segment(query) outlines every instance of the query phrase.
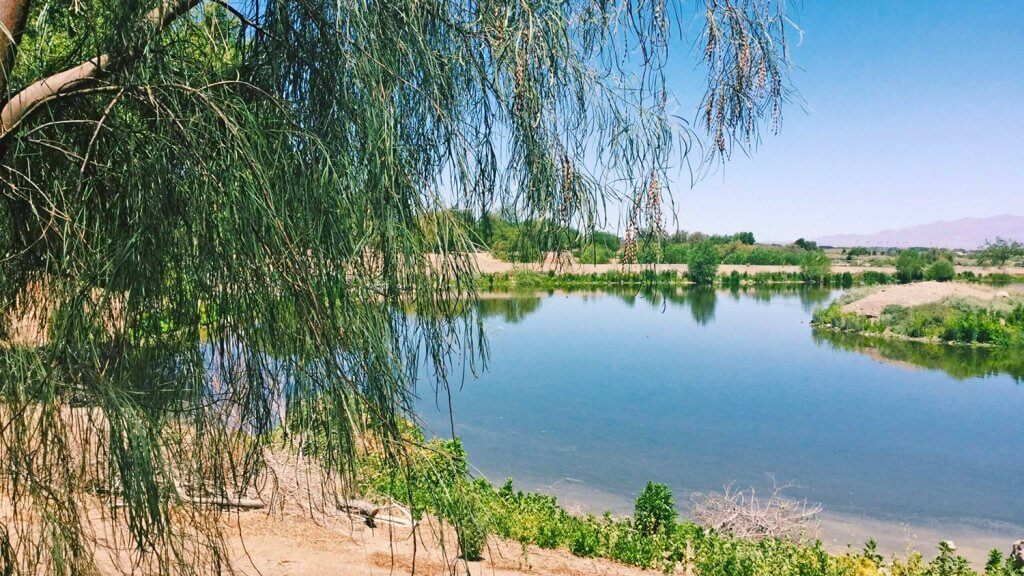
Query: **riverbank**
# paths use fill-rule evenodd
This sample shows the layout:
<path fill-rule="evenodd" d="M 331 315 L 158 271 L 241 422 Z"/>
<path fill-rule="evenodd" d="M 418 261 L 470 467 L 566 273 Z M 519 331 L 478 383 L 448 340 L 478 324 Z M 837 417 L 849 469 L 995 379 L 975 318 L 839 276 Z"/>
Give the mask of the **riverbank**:
<path fill-rule="evenodd" d="M 829 305 L 813 312 L 812 324 L 817 328 L 926 342 L 1005 347 L 1024 347 L 1024 287 L 1017 285 L 998 288 L 988 286 L 959 283 L 920 282 L 921 283 L 853 290 Z"/>
<path fill-rule="evenodd" d="M 562 576 L 632 576 L 651 575 L 655 572 L 599 558 L 581 558 L 563 549 L 548 549 L 499 538 L 491 538 L 480 560 L 468 562 L 458 558 L 454 546 L 455 536 L 451 529 L 444 530 L 435 522 L 414 529 L 393 526 L 371 528 L 363 522 L 347 518 L 323 519 L 278 516 L 248 511 L 230 519 L 228 533 L 239 534 L 229 542 L 232 559 L 239 573 L 248 576 L 383 576 L 415 573 L 427 576 L 475 575 L 486 574 L 497 576 L 543 575 Z M 954 541 L 960 554 L 980 570 L 988 559 L 988 552 L 983 543 L 991 539 L 990 535 L 966 530 L 951 531 L 924 530 L 894 523 L 882 525 L 855 517 L 826 515 L 822 517 L 822 530 L 850 535 L 851 542 L 874 538 L 878 543 L 878 552 L 888 560 L 891 552 L 905 557 L 907 550 L 930 547 L 943 538 Z M 835 539 L 824 540 L 825 549 L 834 554 L 845 554 L 850 547 Z M 444 531 L 446 538 L 443 545 L 438 535 Z"/>
<path fill-rule="evenodd" d="M 545 575 L 560 576 L 641 576 L 652 572 L 603 559 L 576 557 L 564 550 L 551 550 L 492 537 L 479 560 L 466 561 L 457 557 L 454 530 L 441 527 L 435 520 L 420 525 L 416 528 L 386 526 L 371 528 L 363 522 L 345 518 L 318 520 L 301 517 L 284 517 L 255 513 L 243 513 L 231 522 L 230 531 L 241 536 L 233 538 L 230 545 L 234 563 L 239 573 L 248 576 L 373 576 L 419 574 L 426 576 L 462 576 L 486 574 L 496 576 Z"/>
<path fill-rule="evenodd" d="M 904 558 L 914 551 L 919 551 L 927 561 L 937 556 L 937 543 L 946 540 L 956 543 L 958 554 L 967 558 L 975 568 L 984 566 L 993 547 L 1006 548 L 1013 542 L 1024 537 L 1024 526 L 993 522 L 931 521 L 914 523 L 823 509 L 817 518 L 818 526 L 814 537 L 821 540 L 823 548 L 831 554 L 840 555 L 856 551 L 868 540 L 875 540 L 879 553 L 888 559 L 894 556 Z M 554 483 L 524 481 L 523 486 L 528 489 L 554 495 L 565 508 L 578 515 L 597 514 L 607 510 L 618 516 L 633 514 L 633 502 L 624 496 L 597 489 L 576 479 L 564 478 Z M 681 494 L 679 503 L 684 516 L 690 516 L 689 504 L 693 495 Z"/>
<path fill-rule="evenodd" d="M 360 516 L 351 516 L 317 505 L 322 499 L 314 483 L 309 502 L 300 483 L 312 478 L 298 473 L 299 483 L 286 470 L 282 478 L 283 498 L 271 510 L 238 512 L 225 518 L 232 557 L 241 574 L 318 576 L 328 574 L 346 576 L 413 573 L 465 575 L 487 573 L 504 576 L 532 574 L 629 576 L 650 573 L 754 575 L 759 574 L 801 574 L 809 576 L 877 576 L 883 567 L 907 576 L 974 576 L 989 557 L 988 552 L 964 531 L 957 531 L 958 547 L 930 554 L 934 541 L 925 547 L 927 558 L 914 552 L 922 542 L 938 533 L 892 527 L 880 531 L 884 544 L 860 546 L 874 537 L 867 532 L 878 527 L 851 517 L 821 515 L 821 522 L 832 534 L 850 534 L 849 542 L 819 540 L 813 521 L 795 535 L 737 539 L 676 517 L 672 495 L 650 483 L 634 504 L 620 502 L 625 513 L 597 516 L 581 506 L 567 508 L 545 493 L 514 490 L 510 482 L 500 488 L 467 475 L 465 455 L 459 442 L 434 440 L 408 454 L 408 468 L 395 468 L 369 455 L 360 465 L 357 480 L 364 493 L 378 500 L 394 499 L 394 491 L 408 494 L 418 520 L 415 527 L 378 520 L 373 527 Z M 1006 560 L 985 573 L 989 576 L 1015 576 Z M 942 565 L 960 566 L 957 572 L 935 571 Z M 890 544 L 903 533 L 902 546 Z"/>

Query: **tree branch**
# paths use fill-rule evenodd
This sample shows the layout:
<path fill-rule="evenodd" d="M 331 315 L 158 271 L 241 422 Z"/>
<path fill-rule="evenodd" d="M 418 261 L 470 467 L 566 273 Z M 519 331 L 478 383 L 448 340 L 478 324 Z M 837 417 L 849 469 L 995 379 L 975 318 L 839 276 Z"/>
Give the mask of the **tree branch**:
<path fill-rule="evenodd" d="M 34 82 L 17 93 L 5 104 L 0 112 L 0 141 L 5 140 L 13 133 L 26 117 L 43 105 L 58 98 L 72 94 L 84 87 L 89 86 L 102 75 L 124 67 L 134 60 L 137 55 L 134 51 L 116 55 L 106 54 L 98 56 L 74 67 Z M 153 27 L 155 31 L 159 31 L 203 1 L 201 0 L 164 0 L 160 6 L 146 14 L 146 22 Z M 0 0 L 0 2 L 7 2 L 12 0 Z"/>

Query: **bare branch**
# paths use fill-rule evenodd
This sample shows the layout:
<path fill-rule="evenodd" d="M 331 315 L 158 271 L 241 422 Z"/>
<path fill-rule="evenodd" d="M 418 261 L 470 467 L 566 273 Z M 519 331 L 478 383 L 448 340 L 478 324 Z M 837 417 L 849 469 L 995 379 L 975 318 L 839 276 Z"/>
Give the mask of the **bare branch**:
<path fill-rule="evenodd" d="M 725 487 L 724 492 L 704 495 L 699 494 L 694 497 L 693 514 L 698 523 L 723 533 L 742 538 L 779 538 L 797 541 L 815 535 L 819 527 L 817 517 L 821 509 L 820 505 L 809 503 L 805 500 L 795 500 L 784 497 L 781 493 L 790 486 L 774 486 L 768 499 L 759 498 L 752 487 L 749 491 L 735 490 L 731 485 Z"/>

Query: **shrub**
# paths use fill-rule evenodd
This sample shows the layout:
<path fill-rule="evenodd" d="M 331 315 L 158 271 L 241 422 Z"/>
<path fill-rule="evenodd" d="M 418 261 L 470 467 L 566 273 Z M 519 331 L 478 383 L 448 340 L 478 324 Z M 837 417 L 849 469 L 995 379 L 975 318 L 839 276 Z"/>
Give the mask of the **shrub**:
<path fill-rule="evenodd" d="M 925 272 L 926 279 L 943 282 L 952 280 L 955 276 L 955 270 L 953 264 L 948 260 L 944 258 L 940 258 L 930 265 Z"/>
<path fill-rule="evenodd" d="M 687 262 L 688 268 L 688 275 L 691 281 L 699 285 L 712 285 L 716 279 L 719 263 L 718 254 L 715 245 L 708 241 L 703 241 L 692 246 L 690 250 L 689 257 Z"/>
<path fill-rule="evenodd" d="M 586 521 L 582 521 L 578 523 L 568 547 L 573 555 L 584 557 L 590 557 L 595 556 L 598 552 L 601 544 L 598 529 L 592 522 Z"/>
<path fill-rule="evenodd" d="M 906 283 L 922 279 L 924 275 L 925 260 L 923 255 L 918 250 L 903 250 L 899 255 L 896 262 L 897 277 L 901 283 Z"/>
<path fill-rule="evenodd" d="M 529 237 L 520 234 L 514 229 L 510 227 L 503 227 L 496 232 L 490 247 L 494 256 L 505 261 L 516 262 L 536 262 L 542 259 L 541 249 Z"/>
<path fill-rule="evenodd" d="M 677 513 L 672 495 L 668 487 L 664 484 L 649 482 L 639 496 L 635 504 L 634 522 L 637 530 L 642 534 L 648 536 L 671 530 L 675 523 Z"/>
<path fill-rule="evenodd" d="M 598 244 L 592 244 L 578 250 L 574 253 L 575 257 L 583 264 L 605 264 L 609 263 L 615 254 L 614 250 L 604 245 Z"/>
<path fill-rule="evenodd" d="M 662 253 L 660 240 L 652 239 L 647 239 L 638 241 L 636 261 L 640 264 L 655 264 L 661 262 Z"/>
<path fill-rule="evenodd" d="M 662 258 L 664 263 L 673 264 L 686 264 L 689 258 L 690 244 L 674 243 L 667 243 L 664 248 Z"/>
<path fill-rule="evenodd" d="M 645 568 L 651 568 L 659 557 L 658 550 L 655 546 L 653 539 L 631 530 L 623 530 L 618 536 L 611 551 L 611 557 L 620 562 Z"/>
<path fill-rule="evenodd" d="M 831 259 L 822 251 L 812 251 L 805 254 L 801 263 L 801 274 L 805 281 L 821 284 L 831 271 Z"/>
<path fill-rule="evenodd" d="M 454 501 L 453 509 L 447 518 L 455 528 L 461 557 L 466 560 L 473 561 L 482 559 L 482 552 L 487 540 L 488 533 L 485 522 L 478 515 L 470 500 Z"/>

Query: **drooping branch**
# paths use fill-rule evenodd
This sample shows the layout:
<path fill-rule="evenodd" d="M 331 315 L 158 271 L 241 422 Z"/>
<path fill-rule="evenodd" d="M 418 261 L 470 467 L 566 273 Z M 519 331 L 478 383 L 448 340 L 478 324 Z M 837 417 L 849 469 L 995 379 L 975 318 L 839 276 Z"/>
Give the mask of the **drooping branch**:
<path fill-rule="evenodd" d="M 121 54 L 103 54 L 86 61 L 76 66 L 32 83 L 17 93 L 5 104 L 0 112 L 0 141 L 8 138 L 31 113 L 51 101 L 70 94 L 90 85 L 103 75 L 122 68 L 134 60 L 137 54 L 132 51 Z M 203 0 L 164 0 L 159 7 L 155 8 L 146 15 L 146 22 L 158 32 L 200 3 Z"/>

